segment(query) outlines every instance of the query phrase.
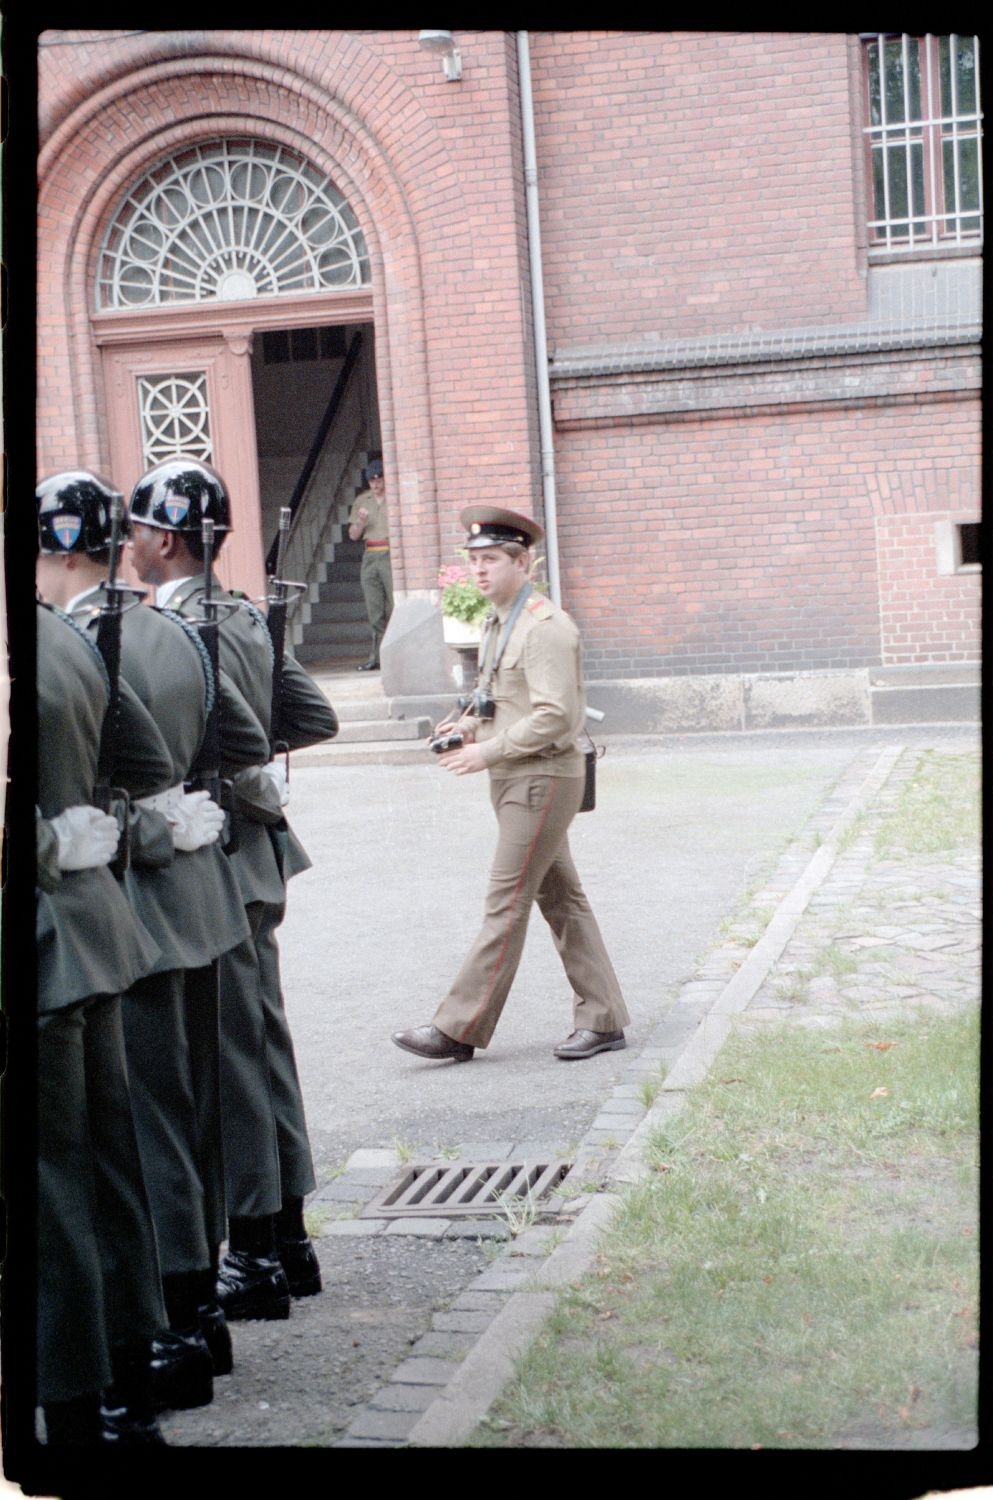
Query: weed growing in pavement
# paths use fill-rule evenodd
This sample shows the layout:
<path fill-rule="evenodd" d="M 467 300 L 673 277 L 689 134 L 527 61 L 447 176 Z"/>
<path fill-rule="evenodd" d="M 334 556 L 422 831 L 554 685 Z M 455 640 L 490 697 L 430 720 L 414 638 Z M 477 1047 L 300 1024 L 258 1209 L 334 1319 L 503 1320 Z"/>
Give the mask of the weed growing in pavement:
<path fill-rule="evenodd" d="M 647 1110 L 651 1108 L 658 1096 L 666 1075 L 666 1067 L 660 1064 L 655 1073 L 647 1075 L 640 1080 L 638 1088 L 639 1099 Z"/>
<path fill-rule="evenodd" d="M 793 970 L 787 969 L 780 970 L 773 982 L 773 991 L 778 999 L 791 1001 L 797 1003 L 805 1003 L 809 998 L 809 984 L 812 972 L 809 968 L 802 967 Z"/>
<path fill-rule="evenodd" d="M 829 976 L 836 981 L 840 981 L 856 972 L 861 964 L 858 955 L 847 952 L 836 943 L 821 948 L 815 956 L 812 965 L 812 975 L 817 976 Z"/>
<path fill-rule="evenodd" d="M 334 1214 L 330 1209 L 323 1207 L 314 1207 L 305 1210 L 303 1218 L 305 1230 L 308 1236 L 319 1237 L 327 1224 L 333 1220 Z"/>
<path fill-rule="evenodd" d="M 536 1221 L 538 1210 L 538 1206 L 528 1185 L 526 1194 L 518 1196 L 501 1196 L 498 1202 L 512 1238 L 515 1238 Z"/>
<path fill-rule="evenodd" d="M 412 1147 L 407 1143 L 394 1136 L 391 1144 L 397 1158 L 398 1163 L 402 1165 L 407 1165 L 412 1161 L 415 1153 Z"/>
<path fill-rule="evenodd" d="M 478 1446 L 793 1448 L 971 1447 L 977 1439 L 978 1015 L 972 1010 L 947 1019 L 926 1013 L 878 1024 L 845 1019 L 826 1032 L 786 1026 L 733 1033 L 714 1068 L 677 1121 L 651 1132 L 645 1158 L 650 1176 L 625 1189 L 592 1271 L 560 1293 L 553 1315 L 472 1442 Z"/>

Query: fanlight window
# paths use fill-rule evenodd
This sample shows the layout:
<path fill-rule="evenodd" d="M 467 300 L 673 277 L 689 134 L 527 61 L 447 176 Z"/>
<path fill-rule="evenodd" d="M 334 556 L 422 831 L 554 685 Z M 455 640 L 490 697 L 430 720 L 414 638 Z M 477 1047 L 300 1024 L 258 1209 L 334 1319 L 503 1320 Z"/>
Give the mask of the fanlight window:
<path fill-rule="evenodd" d="M 351 208 L 330 180 L 298 155 L 285 147 L 256 140 L 224 140 L 191 147 L 161 163 L 125 196 L 106 235 L 101 251 L 97 283 L 97 306 L 101 309 L 131 309 L 172 303 L 247 299 L 295 292 L 363 286 L 369 282 L 368 253 L 362 233 Z"/>

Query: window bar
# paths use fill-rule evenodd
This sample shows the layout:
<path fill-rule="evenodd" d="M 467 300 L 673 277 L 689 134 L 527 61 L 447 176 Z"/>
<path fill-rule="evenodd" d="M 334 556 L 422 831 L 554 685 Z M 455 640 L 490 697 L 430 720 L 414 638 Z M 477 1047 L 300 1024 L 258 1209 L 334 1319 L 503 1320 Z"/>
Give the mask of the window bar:
<path fill-rule="evenodd" d="M 892 235 L 889 181 L 889 152 L 887 122 L 886 89 L 886 66 L 884 34 L 877 34 L 877 56 L 880 84 L 880 135 L 883 191 L 883 213 L 885 225 L 885 241 L 887 250 L 892 247 Z"/>
<path fill-rule="evenodd" d="M 910 118 L 911 108 L 909 36 L 905 32 L 901 37 L 901 43 L 904 145 L 907 198 L 907 219 L 908 245 L 914 247 L 916 228 L 914 212 L 914 185 L 912 140 Z"/>
<path fill-rule="evenodd" d="M 941 149 L 941 130 L 938 121 L 940 117 L 940 105 L 936 111 L 934 99 L 935 77 L 934 60 L 936 43 L 931 34 L 926 34 L 923 41 L 927 98 L 927 125 L 925 134 L 927 143 L 927 168 L 930 187 L 931 228 L 930 239 L 932 245 L 937 244 L 940 234 L 939 215 L 945 206 L 939 196 L 937 151 Z"/>

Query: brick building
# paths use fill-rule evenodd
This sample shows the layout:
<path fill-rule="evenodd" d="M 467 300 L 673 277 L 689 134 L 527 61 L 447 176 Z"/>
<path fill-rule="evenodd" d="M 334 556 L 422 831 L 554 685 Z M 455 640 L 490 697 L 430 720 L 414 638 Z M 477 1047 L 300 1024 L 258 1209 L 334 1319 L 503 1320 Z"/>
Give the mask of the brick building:
<path fill-rule="evenodd" d="M 500 503 L 544 517 L 551 586 L 583 629 L 587 673 L 616 727 L 722 727 L 900 718 L 902 685 L 929 686 L 934 717 L 950 713 L 979 661 L 981 170 L 978 40 L 966 37 L 730 32 L 458 32 L 444 55 L 446 34 L 405 31 L 45 31 L 39 39 L 38 468 L 91 464 L 129 488 L 149 461 L 179 450 L 210 458 L 230 482 L 236 529 L 222 558 L 224 578 L 260 593 L 280 504 L 296 511 L 288 574 L 309 582 L 293 630 L 303 660 L 360 659 L 362 628 L 334 606 L 345 585 L 343 521 L 368 455 L 382 452 L 392 487 L 392 556 L 398 603 L 383 652 L 385 691 L 412 701 L 451 691 L 453 653 L 444 643 L 435 594 L 438 568 L 457 557 L 463 504 Z"/>

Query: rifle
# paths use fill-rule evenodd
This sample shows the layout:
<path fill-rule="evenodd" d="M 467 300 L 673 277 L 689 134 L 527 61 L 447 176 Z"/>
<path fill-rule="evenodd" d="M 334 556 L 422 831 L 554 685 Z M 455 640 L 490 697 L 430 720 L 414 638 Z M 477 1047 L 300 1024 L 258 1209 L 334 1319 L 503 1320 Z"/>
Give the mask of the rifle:
<path fill-rule="evenodd" d="M 214 520 L 205 517 L 201 526 L 204 572 L 203 590 L 196 601 L 203 606 L 203 616 L 192 620 L 207 651 L 214 681 L 214 693 L 194 771 L 195 785 L 208 791 L 211 799 L 228 813 L 225 838 L 222 847 L 226 854 L 237 851 L 238 841 L 232 816 L 233 799 L 231 782 L 220 775 L 221 749 L 219 650 L 219 610 L 237 609 L 237 602 L 222 603 L 213 598 Z"/>
<path fill-rule="evenodd" d="M 130 799 L 126 789 L 112 785 L 120 733 L 120 677 L 122 620 L 125 595 L 132 595 L 131 609 L 145 597 L 145 591 L 119 584 L 116 578 L 123 520 L 123 498 L 116 494 L 110 501 L 109 569 L 107 578 L 98 586 L 107 595 L 98 615 L 96 643 L 106 666 L 110 687 L 108 706 L 103 722 L 98 757 L 97 776 L 93 802 L 104 812 L 113 814 L 115 801 L 124 804 L 123 828 L 117 852 L 109 868 L 119 880 L 130 864 L 130 832 L 129 819 Z"/>
<path fill-rule="evenodd" d="M 270 755 L 285 754 L 287 782 L 289 778 L 289 745 L 285 739 L 278 737 L 278 726 L 281 718 L 286 625 L 291 590 L 300 593 L 306 590 L 307 584 L 287 581 L 282 576 L 286 549 L 292 517 L 291 507 L 282 507 L 280 511 L 277 554 L 274 573 L 270 580 L 266 600 L 268 606 L 267 621 L 273 648 L 273 675 L 270 720 Z"/>

